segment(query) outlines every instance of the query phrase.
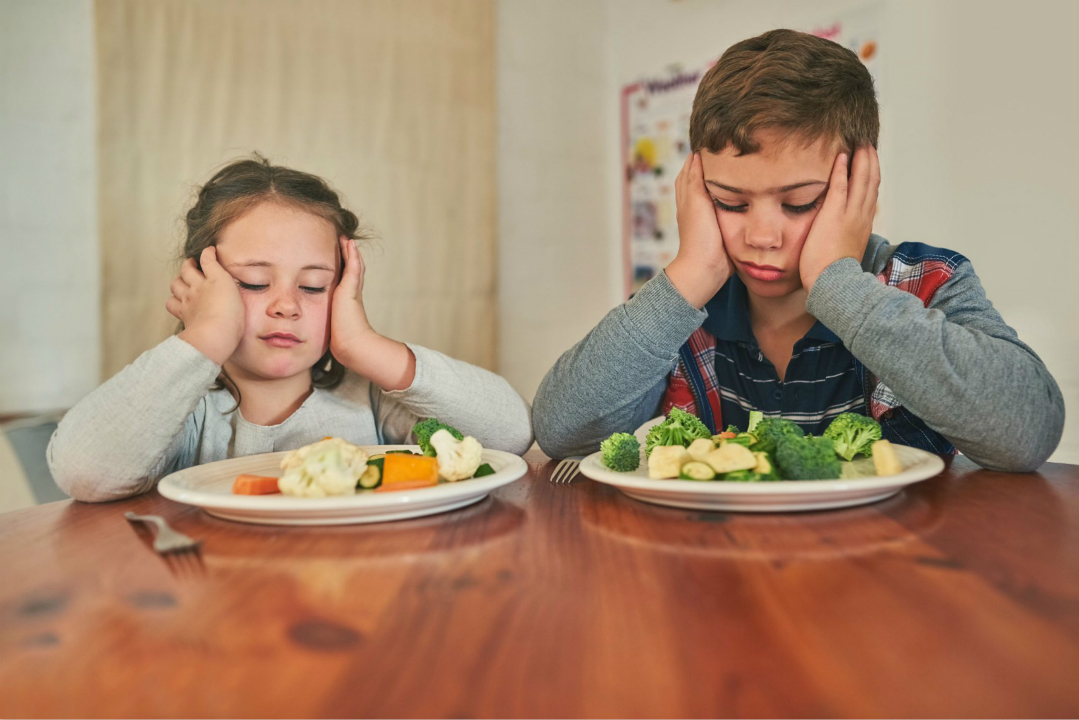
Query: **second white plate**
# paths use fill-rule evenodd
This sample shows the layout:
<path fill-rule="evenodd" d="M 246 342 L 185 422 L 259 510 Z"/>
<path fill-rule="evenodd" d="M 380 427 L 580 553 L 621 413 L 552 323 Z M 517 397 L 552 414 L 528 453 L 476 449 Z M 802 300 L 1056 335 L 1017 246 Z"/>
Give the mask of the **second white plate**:
<path fill-rule="evenodd" d="M 891 497 L 908 485 L 928 479 L 944 471 L 944 462 L 939 456 L 908 446 L 894 446 L 904 471 L 898 474 L 884 477 L 873 475 L 872 459 L 860 459 L 852 463 L 845 463 L 845 478 L 834 480 L 751 482 L 668 480 L 649 479 L 642 451 L 642 464 L 636 471 L 625 473 L 612 471 L 603 464 L 600 452 L 584 457 L 580 465 L 581 472 L 591 479 L 615 486 L 625 494 L 641 501 L 676 507 L 706 510 L 751 512 L 781 512 L 819 510 L 846 507 L 876 502 Z"/>

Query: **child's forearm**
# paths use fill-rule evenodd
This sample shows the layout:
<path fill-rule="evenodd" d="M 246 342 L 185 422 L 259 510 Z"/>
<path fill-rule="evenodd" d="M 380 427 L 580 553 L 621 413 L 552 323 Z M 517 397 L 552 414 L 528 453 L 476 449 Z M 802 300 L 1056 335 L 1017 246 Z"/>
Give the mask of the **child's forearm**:
<path fill-rule="evenodd" d="M 178 337 L 172 337 L 149 351 L 75 405 L 62 419 L 50 442 L 47 454 L 49 467 L 58 486 L 74 498 L 90 502 L 114 500 L 147 491 L 173 461 L 182 444 L 185 422 L 216 377 L 220 368 Z"/>
<path fill-rule="evenodd" d="M 647 283 L 635 297 L 614 309 L 579 343 L 562 355 L 541 383 L 534 402 L 533 423 L 537 440 L 545 453 L 552 457 L 583 454 L 594 451 L 602 440 L 614 432 L 631 432 L 655 414 L 665 389 L 669 374 L 676 365 L 680 347 L 707 317 L 706 313 L 693 307 L 680 295 L 664 273 Z"/>
<path fill-rule="evenodd" d="M 434 417 L 477 439 L 484 447 L 523 455 L 533 442 L 529 406 L 504 378 L 481 368 L 420 346 L 408 346 L 415 359 L 415 377 L 408 387 L 400 391 L 374 392 L 372 399 L 380 436 L 389 444 L 410 442 L 411 427 L 420 419 Z"/>
<path fill-rule="evenodd" d="M 950 280 L 938 290 L 927 309 L 916 296 L 881 284 L 872 274 L 864 273 L 854 260 L 842 260 L 825 269 L 806 302 L 808 310 L 841 338 L 850 351 L 888 386 L 909 410 L 951 441 L 962 452 L 987 468 L 1011 471 L 1030 471 L 1041 465 L 1055 449 L 1063 429 L 1064 412 L 1062 395 L 1047 368 L 993 309 L 968 262 L 959 266 Z"/>
<path fill-rule="evenodd" d="M 406 344 L 381 335 L 372 330 L 353 342 L 349 351 L 342 353 L 338 360 L 355 373 L 365 377 L 385 391 L 398 391 L 407 389 L 413 382 L 416 372 L 416 359 L 414 354 Z"/>

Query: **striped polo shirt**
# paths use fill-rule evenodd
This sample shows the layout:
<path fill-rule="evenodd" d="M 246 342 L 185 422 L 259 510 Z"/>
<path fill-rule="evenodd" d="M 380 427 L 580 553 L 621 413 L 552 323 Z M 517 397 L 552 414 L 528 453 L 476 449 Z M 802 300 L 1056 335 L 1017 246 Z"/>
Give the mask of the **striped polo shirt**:
<path fill-rule="evenodd" d="M 750 410 L 760 410 L 767 416 L 781 416 L 795 422 L 806 432 L 819 435 L 838 414 L 851 411 L 865 414 L 865 398 L 864 381 L 854 357 L 835 334 L 818 321 L 810 329 L 794 346 L 784 379 L 780 381 L 774 366 L 762 353 L 750 325 L 746 286 L 735 274 L 706 306 L 708 316 L 702 327 L 716 338 L 714 369 L 724 427 L 731 424 L 746 429 Z"/>

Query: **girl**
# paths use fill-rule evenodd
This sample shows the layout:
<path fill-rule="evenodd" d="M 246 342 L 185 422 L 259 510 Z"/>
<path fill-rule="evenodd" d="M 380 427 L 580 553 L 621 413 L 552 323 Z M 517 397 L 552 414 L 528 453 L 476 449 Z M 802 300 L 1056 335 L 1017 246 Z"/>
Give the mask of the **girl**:
<path fill-rule="evenodd" d="M 364 264 L 354 242 L 359 237 L 357 216 L 341 206 L 337 194 L 317 176 L 273 165 L 259 155 L 227 165 L 202 188 L 186 219 L 185 259 L 165 308 L 182 323 L 182 330 L 146 353 L 80 402 L 63 419 L 48 445 L 48 463 L 59 486 L 78 501 L 108 501 L 146 492 L 164 475 L 190 466 L 238 456 L 294 449 L 331 435 L 358 444 L 406 443 L 415 422 L 428 416 L 438 418 L 477 438 L 485 446 L 521 455 L 533 442 L 527 403 L 501 377 L 423 347 L 403 343 L 378 334 L 368 322 L 362 299 Z"/>

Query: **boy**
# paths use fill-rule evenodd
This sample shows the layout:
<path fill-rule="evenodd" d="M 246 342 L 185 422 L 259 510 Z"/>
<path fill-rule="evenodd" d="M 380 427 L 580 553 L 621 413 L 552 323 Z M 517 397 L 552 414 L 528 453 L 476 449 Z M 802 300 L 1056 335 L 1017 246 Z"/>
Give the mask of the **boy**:
<path fill-rule="evenodd" d="M 672 263 L 560 358 L 539 387 L 533 409 L 534 430 L 541 448 L 552 457 L 592 452 L 611 432 L 630 431 L 676 405 L 697 415 L 717 433 L 730 423 L 745 429 L 750 409 L 793 420 L 809 433 L 820 434 L 840 412 L 871 415 L 881 423 L 884 439 L 941 454 L 962 452 L 987 469 L 1030 472 L 1042 464 L 1060 441 L 1064 415 L 1062 394 L 1044 365 L 994 310 L 968 260 L 958 253 L 911 242 L 893 246 L 871 232 L 880 178 L 876 149 L 880 121 L 871 75 L 852 52 L 832 42 L 789 30 L 775 30 L 732 46 L 702 79 L 690 117 L 691 153 L 675 183 L 680 248 Z"/>

